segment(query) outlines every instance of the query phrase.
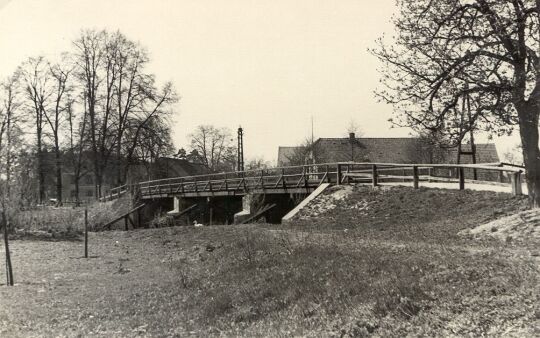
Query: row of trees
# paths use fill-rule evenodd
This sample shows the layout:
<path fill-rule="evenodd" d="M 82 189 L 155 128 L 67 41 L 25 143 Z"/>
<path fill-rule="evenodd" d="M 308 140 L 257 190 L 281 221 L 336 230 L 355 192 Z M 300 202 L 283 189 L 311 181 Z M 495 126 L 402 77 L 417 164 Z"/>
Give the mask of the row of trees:
<path fill-rule="evenodd" d="M 77 197 L 80 178 L 86 175 L 93 174 L 97 197 L 101 196 L 105 172 L 115 172 L 114 184 L 124 184 L 128 166 L 139 161 L 152 161 L 164 154 L 169 154 L 173 151 L 169 121 L 172 114 L 172 105 L 179 100 L 171 82 L 158 87 L 154 75 L 148 72 L 147 67 L 149 60 L 148 52 L 137 43 L 130 40 L 120 32 L 110 32 L 103 30 L 84 30 L 73 42 L 70 50 L 53 59 L 47 59 L 41 56 L 30 58 L 22 63 L 11 76 L 4 80 L 0 86 L 0 148 L 2 180 L 8 193 L 12 185 L 38 192 L 34 199 L 41 203 L 45 197 L 46 158 L 44 154 L 53 153 L 57 200 L 62 202 L 62 173 L 67 167 L 74 175 L 74 181 Z M 36 180 L 37 189 L 33 188 L 32 179 Z M 27 180 L 21 184 L 15 180 Z"/>

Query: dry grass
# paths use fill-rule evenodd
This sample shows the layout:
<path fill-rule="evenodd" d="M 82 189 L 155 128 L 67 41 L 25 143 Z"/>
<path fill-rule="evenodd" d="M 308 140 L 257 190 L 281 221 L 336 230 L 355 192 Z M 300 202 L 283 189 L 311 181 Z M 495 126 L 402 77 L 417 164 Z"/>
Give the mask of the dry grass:
<path fill-rule="evenodd" d="M 423 188 L 416 190 L 405 187 L 385 187 L 374 189 L 364 186 L 357 186 L 347 198 L 338 202 L 334 208 L 325 212 L 321 217 L 310 217 L 310 209 L 307 214 L 300 214 L 300 219 L 296 220 L 294 224 L 305 229 L 317 229 L 361 231 L 363 237 L 390 240 L 409 240 L 415 242 L 419 240 L 446 243 L 460 240 L 459 231 L 475 227 L 479 225 L 515 212 L 528 209 L 527 197 L 519 197 L 504 193 L 466 190 L 427 189 Z"/>
<path fill-rule="evenodd" d="M 74 242 L 47 242 L 13 241 L 16 287 L 0 286 L 0 336 L 101 336 L 112 337 L 141 336 L 273 336 L 361 337 L 366 336 L 469 336 L 498 335 L 522 337 L 540 335 L 540 273 L 538 256 L 526 246 L 515 246 L 494 241 L 477 244 L 452 235 L 442 244 L 438 231 L 425 231 L 431 222 L 437 227 L 454 222 L 453 231 L 482 221 L 494 206 L 507 205 L 507 212 L 521 207 L 519 200 L 495 194 L 484 199 L 485 212 L 471 212 L 467 219 L 444 210 L 439 211 L 444 217 L 419 218 L 418 226 L 399 229 L 397 222 L 388 222 L 388 232 L 398 231 L 404 238 L 392 234 L 381 235 L 384 223 L 374 218 L 372 224 L 380 229 L 368 229 L 350 214 L 345 213 L 319 219 L 319 228 L 308 225 L 286 228 L 269 225 L 247 226 L 179 227 L 121 232 L 103 232 L 90 235 L 90 252 L 95 258 L 81 260 L 82 244 Z M 431 210 L 440 198 L 432 196 L 424 201 L 424 208 Z M 466 203 L 470 202 L 467 193 L 454 195 Z M 387 221 L 386 214 L 372 209 L 373 214 Z M 376 194 L 372 198 L 385 206 L 384 198 Z M 411 240 L 414 231 L 420 231 L 417 241 Z M 406 196 L 417 193 L 403 191 Z M 462 205 L 467 211 L 473 208 Z"/>
<path fill-rule="evenodd" d="M 84 229 L 84 207 L 72 208 L 74 207 L 53 207 L 51 206 L 19 211 L 12 213 L 11 220 L 12 230 L 16 238 L 37 238 L 64 239 L 75 239 L 83 233 Z M 99 230 L 105 224 L 119 215 L 129 210 L 130 206 L 130 201 L 126 197 L 118 200 L 102 203 L 94 203 L 87 206 L 90 229 L 92 231 Z"/>

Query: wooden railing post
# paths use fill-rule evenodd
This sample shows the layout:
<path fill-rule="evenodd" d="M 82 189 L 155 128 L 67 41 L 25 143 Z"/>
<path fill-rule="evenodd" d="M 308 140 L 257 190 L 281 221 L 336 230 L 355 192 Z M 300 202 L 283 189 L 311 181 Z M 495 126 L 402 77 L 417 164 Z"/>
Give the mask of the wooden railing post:
<path fill-rule="evenodd" d="M 304 186 L 307 190 L 308 187 L 308 180 L 306 166 L 303 166 L 303 172 Z"/>
<path fill-rule="evenodd" d="M 418 168 L 417 166 L 413 166 L 413 187 L 414 189 L 418 189 L 419 187 L 419 179 Z"/>
<path fill-rule="evenodd" d="M 330 183 L 331 179 L 330 178 L 329 171 L 329 167 L 330 166 L 326 165 L 326 171 L 325 176 L 326 174 L 327 183 Z"/>
<path fill-rule="evenodd" d="M 284 168 L 281 169 L 282 173 L 282 184 L 284 189 L 287 189 L 286 179 L 285 172 Z"/>
<path fill-rule="evenodd" d="M 372 186 L 375 187 L 378 185 L 378 180 L 377 167 L 374 163 L 372 166 Z"/>
<path fill-rule="evenodd" d="M 337 185 L 341 185 L 342 175 L 342 169 L 340 164 L 337 164 Z"/>
<path fill-rule="evenodd" d="M 464 190 L 465 186 L 465 176 L 464 169 L 463 167 L 459 167 L 458 170 L 459 188 L 459 190 Z"/>
<path fill-rule="evenodd" d="M 511 179 L 512 193 L 514 195 L 522 195 L 522 187 L 521 176 L 521 172 L 516 172 L 511 175 Z"/>

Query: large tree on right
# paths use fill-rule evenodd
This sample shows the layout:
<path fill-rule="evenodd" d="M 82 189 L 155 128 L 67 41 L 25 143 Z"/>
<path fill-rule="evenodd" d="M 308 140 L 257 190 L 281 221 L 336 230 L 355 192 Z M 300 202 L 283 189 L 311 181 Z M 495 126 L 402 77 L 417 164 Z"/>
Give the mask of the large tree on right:
<path fill-rule="evenodd" d="M 497 134 L 508 133 L 517 126 L 521 138 L 530 202 L 535 207 L 540 207 L 540 159 L 538 121 L 540 110 L 540 0 L 398 0 L 399 12 L 395 17 L 396 35 L 391 41 L 382 38 L 379 46 L 373 53 L 384 63 L 381 68 L 383 88 L 377 93 L 383 100 L 394 105 L 396 118 L 393 123 L 443 135 L 451 143 L 458 143 L 470 129 L 486 131 Z M 470 117 L 463 118 L 466 110 Z"/>

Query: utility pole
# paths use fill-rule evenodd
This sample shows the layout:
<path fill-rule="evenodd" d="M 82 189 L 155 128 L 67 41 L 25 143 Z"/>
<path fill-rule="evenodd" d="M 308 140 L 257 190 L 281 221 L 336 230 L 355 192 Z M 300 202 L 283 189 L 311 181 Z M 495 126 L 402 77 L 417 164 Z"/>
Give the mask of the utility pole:
<path fill-rule="evenodd" d="M 243 130 L 241 126 L 238 129 L 238 137 L 237 156 L 237 171 L 244 171 L 244 160 L 243 141 Z"/>

